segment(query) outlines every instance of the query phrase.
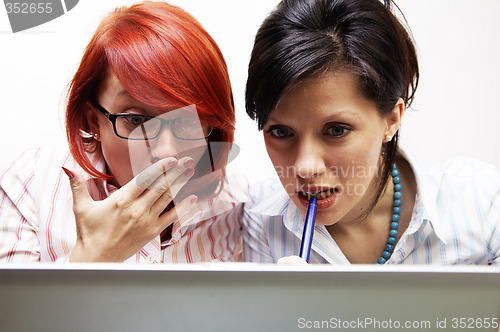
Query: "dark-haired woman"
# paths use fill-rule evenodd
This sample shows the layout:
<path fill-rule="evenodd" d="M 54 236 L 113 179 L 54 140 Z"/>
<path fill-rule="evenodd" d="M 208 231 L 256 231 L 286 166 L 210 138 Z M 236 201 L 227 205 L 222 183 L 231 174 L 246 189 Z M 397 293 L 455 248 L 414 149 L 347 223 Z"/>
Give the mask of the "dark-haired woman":
<path fill-rule="evenodd" d="M 26 151 L 4 171 L 0 178 L 0 262 L 103 262 L 158 263 L 188 263 L 206 261 L 239 261 L 243 203 L 247 186 L 225 168 L 234 136 L 235 116 L 232 92 L 226 64 L 218 46 L 197 20 L 180 8 L 163 2 L 146 1 L 129 7 L 118 8 L 103 20 L 91 40 L 71 83 L 66 111 L 66 127 L 70 152 L 43 148 Z"/>
<path fill-rule="evenodd" d="M 500 174 L 493 166 L 465 158 L 453 158 L 443 165 L 419 165 L 406 153 L 398 148 L 398 133 L 404 112 L 412 103 L 419 79 L 418 63 L 412 39 L 391 10 L 392 1 L 364 0 L 283 0 L 264 21 L 257 34 L 249 66 L 246 96 L 247 113 L 258 122 L 259 129 L 263 130 L 266 148 L 281 181 L 262 182 L 252 190 L 254 204 L 247 209 L 244 242 L 245 260 L 260 262 L 305 263 L 297 255 L 300 248 L 308 202 L 314 197 L 317 201 L 316 223 L 309 262 L 339 264 L 361 263 L 398 264 L 500 264 Z"/>

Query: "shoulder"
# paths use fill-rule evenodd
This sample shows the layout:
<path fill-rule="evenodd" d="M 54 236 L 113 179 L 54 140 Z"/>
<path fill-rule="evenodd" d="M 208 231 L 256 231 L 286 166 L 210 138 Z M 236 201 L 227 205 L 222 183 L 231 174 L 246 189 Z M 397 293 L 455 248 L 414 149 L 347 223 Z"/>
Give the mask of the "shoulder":
<path fill-rule="evenodd" d="M 13 173 L 20 174 L 29 174 L 49 167 L 53 168 L 57 166 L 72 165 L 76 164 L 71 155 L 68 149 L 63 148 L 45 147 L 37 147 L 35 148 L 30 148 L 23 151 L 19 154 L 10 158 L 10 162 L 2 169 L 1 174 L 8 174 Z"/>
<path fill-rule="evenodd" d="M 284 194 L 287 196 L 281 183 L 277 176 L 267 176 L 260 178 L 249 176 L 240 170 L 237 165 L 230 164 L 226 168 L 223 191 L 240 197 L 239 201 L 255 201 L 263 201 Z"/>
<path fill-rule="evenodd" d="M 286 192 L 281 182 L 277 176 L 272 176 L 253 181 L 250 186 L 250 202 L 247 206 L 247 210 L 253 213 L 263 215 L 273 216 L 282 214 L 284 209 L 289 205 L 289 196 Z"/>
<path fill-rule="evenodd" d="M 39 147 L 37 148 L 30 148 L 23 151 L 18 155 L 11 158 L 11 162 L 6 165 L 0 172 L 0 185 L 4 191 L 16 190 L 15 188 L 22 190 L 26 190 L 36 184 L 45 183 L 49 182 L 59 175 L 62 171 L 61 166 L 75 167 L 76 163 L 67 149 L 61 148 L 51 148 Z"/>
<path fill-rule="evenodd" d="M 240 203 L 244 203 L 249 201 L 249 190 L 250 182 L 246 175 L 239 170 L 235 165 L 231 164 L 226 166 L 224 174 L 224 184 L 221 191 L 218 195 L 219 199 L 224 199 L 236 204 Z"/>
<path fill-rule="evenodd" d="M 51 164 L 62 163 L 66 160 L 72 159 L 70 152 L 67 148 L 57 147 L 31 147 L 33 148 L 28 148 L 22 151 L 18 154 L 13 156 L 8 157 L 9 162 L 7 164 L 4 168 L 4 170 L 24 163 L 31 164 L 49 163 Z"/>
<path fill-rule="evenodd" d="M 431 212 L 434 220 L 448 220 L 455 224 L 461 222 L 468 227 L 485 227 L 489 230 L 491 225 L 494 229 L 500 220 L 500 173 L 495 166 L 474 159 L 462 157 L 454 157 L 441 164 L 433 163 L 425 163 L 421 164 L 417 173 L 417 179 L 418 193 L 426 209 Z"/>
<path fill-rule="evenodd" d="M 285 194 L 286 195 L 285 189 L 284 189 L 282 184 L 278 177 L 268 177 L 256 180 L 250 185 L 252 199 L 256 201 L 261 201 Z"/>
<path fill-rule="evenodd" d="M 54 205 L 51 200 L 57 193 L 61 193 L 61 189 L 66 188 L 66 197 L 70 191 L 67 180 L 64 181 L 61 166 L 71 166 L 75 163 L 67 150 L 51 148 L 30 148 L 13 157 L 10 163 L 0 172 L 0 201 L 2 196 L 8 198 L 2 206 L 5 208 L 9 200 L 23 216 L 29 220 L 34 220 L 36 215 L 41 208 L 50 208 Z"/>
<path fill-rule="evenodd" d="M 459 256 L 466 252 L 477 253 L 488 253 L 490 261 L 496 258 L 500 252 L 500 171 L 493 165 L 469 158 L 459 157 L 454 157 L 441 164 L 433 163 L 422 164 L 420 178 L 418 184 L 423 210 L 427 211 L 429 217 L 435 230 L 441 229 L 443 238 L 448 239 L 450 244 L 450 253 L 455 252 Z"/>
<path fill-rule="evenodd" d="M 500 191 L 500 172 L 495 166 L 475 159 L 463 157 L 454 157 L 441 164 L 434 162 L 421 164 L 421 181 L 429 185 L 437 186 L 443 189 L 454 190 L 458 193 L 462 190 L 473 188 L 477 191 L 492 195 Z"/>

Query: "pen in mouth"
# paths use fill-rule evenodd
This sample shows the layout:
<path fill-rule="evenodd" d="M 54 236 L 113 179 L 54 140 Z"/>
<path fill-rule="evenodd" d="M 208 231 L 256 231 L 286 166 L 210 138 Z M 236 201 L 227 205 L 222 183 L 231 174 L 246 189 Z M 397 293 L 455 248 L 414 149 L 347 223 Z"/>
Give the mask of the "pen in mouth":
<path fill-rule="evenodd" d="M 316 198 L 310 198 L 308 206 L 304 226 L 301 246 L 299 256 L 308 262 L 313 239 L 314 231 L 314 226 L 317 207 L 317 202 Z"/>
<path fill-rule="evenodd" d="M 300 189 L 296 191 L 296 194 L 300 196 L 301 198 L 306 200 L 309 201 L 313 198 L 317 200 L 323 200 L 329 197 L 336 192 L 336 188 L 326 187 L 310 187 L 308 188 Z"/>

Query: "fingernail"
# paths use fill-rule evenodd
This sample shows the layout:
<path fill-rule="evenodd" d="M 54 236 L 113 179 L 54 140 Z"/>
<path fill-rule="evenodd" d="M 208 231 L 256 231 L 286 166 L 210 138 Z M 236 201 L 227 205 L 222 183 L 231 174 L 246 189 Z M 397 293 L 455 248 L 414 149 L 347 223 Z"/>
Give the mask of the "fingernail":
<path fill-rule="evenodd" d="M 167 163 L 169 164 L 166 164 L 170 167 L 173 167 L 177 165 L 178 163 L 178 161 L 177 160 L 173 160 Z"/>
<path fill-rule="evenodd" d="M 194 161 L 193 159 L 189 159 L 183 163 L 184 167 L 189 167 L 193 165 Z"/>
<path fill-rule="evenodd" d="M 74 178 L 74 174 L 66 168 L 64 167 L 62 167 L 63 170 L 70 180 Z"/>
<path fill-rule="evenodd" d="M 185 176 L 190 177 L 194 175 L 195 171 L 195 169 L 193 168 L 189 168 L 184 172 Z"/>

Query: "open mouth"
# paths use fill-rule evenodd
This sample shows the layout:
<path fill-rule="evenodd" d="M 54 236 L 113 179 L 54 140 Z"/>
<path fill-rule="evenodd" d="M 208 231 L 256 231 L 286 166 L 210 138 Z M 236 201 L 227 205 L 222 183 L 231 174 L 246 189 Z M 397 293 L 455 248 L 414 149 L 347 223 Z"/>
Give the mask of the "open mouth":
<path fill-rule="evenodd" d="M 334 188 L 328 188 L 328 189 L 317 191 L 299 191 L 297 192 L 299 196 L 300 196 L 304 199 L 309 200 L 312 198 L 314 198 L 318 200 L 323 200 L 329 197 L 336 192 Z"/>

